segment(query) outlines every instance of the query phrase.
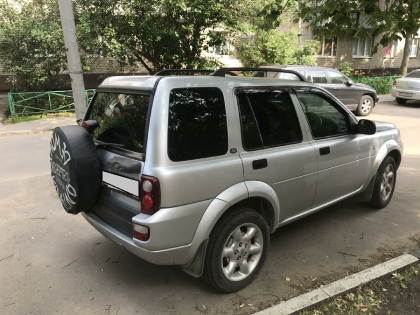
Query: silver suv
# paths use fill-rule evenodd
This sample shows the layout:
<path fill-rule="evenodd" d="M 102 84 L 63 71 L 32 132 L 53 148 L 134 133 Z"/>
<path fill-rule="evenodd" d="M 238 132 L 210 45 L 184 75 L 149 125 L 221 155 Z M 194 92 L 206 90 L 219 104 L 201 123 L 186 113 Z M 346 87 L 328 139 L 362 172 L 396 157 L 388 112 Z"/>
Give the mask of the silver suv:
<path fill-rule="evenodd" d="M 81 213 L 91 225 L 108 238 L 144 260 L 160 265 L 180 265 L 190 275 L 203 278 L 219 290 L 233 292 L 242 289 L 252 281 L 263 266 L 270 242 L 270 236 L 277 228 L 352 196 L 380 208 L 387 206 L 394 192 L 397 168 L 400 164 L 403 147 L 398 129 L 392 124 L 357 119 L 349 109 L 324 89 L 307 82 L 226 75 L 241 68 L 221 68 L 211 75 L 165 76 L 168 72 L 152 76 L 127 76 L 107 78 L 99 87 L 88 109 L 83 125 L 56 128 L 51 139 L 50 160 L 53 180 L 65 211 L 74 214 Z M 276 69 L 266 71 L 287 71 Z"/>

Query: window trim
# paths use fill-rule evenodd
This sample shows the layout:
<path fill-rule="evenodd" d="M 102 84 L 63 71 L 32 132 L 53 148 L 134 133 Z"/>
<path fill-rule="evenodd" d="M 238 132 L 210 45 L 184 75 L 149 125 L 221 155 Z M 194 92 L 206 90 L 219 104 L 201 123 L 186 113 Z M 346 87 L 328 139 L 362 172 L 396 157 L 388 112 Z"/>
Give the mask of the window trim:
<path fill-rule="evenodd" d="M 316 56 L 318 58 L 338 58 L 337 50 L 338 44 L 338 39 L 336 36 L 332 36 L 331 39 L 332 40 L 331 47 L 331 55 L 327 56 L 325 54 L 325 37 L 323 37 L 321 44 L 321 52 L 320 56 L 318 53 Z M 336 41 L 336 45 L 334 45 L 334 41 Z M 335 51 L 335 56 L 334 54 Z"/>
<path fill-rule="evenodd" d="M 186 90 L 209 89 L 215 89 L 219 90 L 220 94 L 221 94 L 225 112 L 226 128 L 227 139 L 226 146 L 226 150 L 223 154 L 197 158 L 181 160 L 177 161 L 172 160 L 169 154 L 169 120 L 170 118 L 168 113 L 168 117 L 166 127 L 167 134 L 166 143 L 166 154 L 168 158 L 171 163 L 180 163 L 200 161 L 204 161 L 210 159 L 220 158 L 226 156 L 229 152 L 229 140 L 230 136 L 229 132 L 228 111 L 226 107 L 226 103 L 225 96 L 221 88 L 216 86 L 200 86 L 196 87 L 174 87 L 169 90 L 168 106 L 167 108 L 169 113 L 170 103 L 171 92 L 175 90 Z"/>
<path fill-rule="evenodd" d="M 252 87 L 236 87 L 233 92 L 235 96 L 239 94 L 247 94 L 260 93 L 264 90 L 269 91 L 275 91 L 283 93 L 287 93 L 293 108 L 297 121 L 299 125 L 300 135 L 300 139 L 299 141 L 276 145 L 269 146 L 265 146 L 261 135 L 257 119 L 256 118 L 252 106 L 248 97 L 246 99 L 251 111 L 258 130 L 260 140 L 262 145 L 260 148 L 252 149 L 246 149 L 244 145 L 243 134 L 243 127 L 242 123 L 240 106 L 238 97 L 236 97 L 236 102 L 238 117 L 240 125 L 241 131 L 240 133 L 242 149 L 247 152 L 254 152 L 254 151 L 270 149 L 278 147 L 282 147 L 299 144 L 303 142 L 304 138 L 302 125 L 294 102 L 292 97 L 293 91 L 289 87 L 257 86 Z"/>
<path fill-rule="evenodd" d="M 352 58 L 371 58 L 372 56 L 372 51 L 373 39 L 375 39 L 371 36 L 367 36 L 362 38 L 354 37 L 354 41 L 357 41 L 356 51 L 354 48 L 354 43 L 353 41 L 353 45 Z M 359 46 L 359 44 L 362 39 L 365 41 L 364 44 L 363 55 L 358 55 L 357 53 Z M 369 50 L 370 54 L 368 55 L 365 54 L 366 48 L 366 39 L 370 39 L 370 48 Z"/>
<path fill-rule="evenodd" d="M 345 109 L 340 105 L 335 102 L 328 94 L 320 90 L 313 88 L 299 87 L 293 90 L 294 94 L 295 94 L 306 120 L 312 139 L 316 141 L 347 136 L 353 134 L 353 127 L 350 119 L 349 114 L 346 109 Z M 315 137 L 313 134 L 312 129 L 305 111 L 303 109 L 303 105 L 300 100 L 298 94 L 298 90 L 303 90 L 308 91 L 312 94 L 318 95 L 322 98 L 328 100 L 334 108 L 338 110 L 339 112 L 345 116 L 346 121 L 348 129 L 348 133 L 323 137 Z"/>
<path fill-rule="evenodd" d="M 414 59 L 418 58 L 419 46 L 419 38 L 415 37 L 416 38 L 412 38 L 411 42 L 409 58 L 413 58 Z M 413 45 L 415 41 L 417 42 L 416 49 L 416 54 L 414 55 L 411 54 L 413 47 Z"/>

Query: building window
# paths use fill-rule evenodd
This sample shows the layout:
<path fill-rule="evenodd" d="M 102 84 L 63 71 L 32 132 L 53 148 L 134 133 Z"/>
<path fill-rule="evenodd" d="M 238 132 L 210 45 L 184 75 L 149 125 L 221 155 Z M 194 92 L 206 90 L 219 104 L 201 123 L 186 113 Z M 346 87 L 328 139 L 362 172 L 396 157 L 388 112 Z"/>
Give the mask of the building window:
<path fill-rule="evenodd" d="M 211 37 L 210 44 L 210 50 L 212 54 L 218 56 L 229 55 L 230 49 L 230 34 L 227 32 L 215 32 L 211 34 L 210 39 Z"/>
<path fill-rule="evenodd" d="M 336 57 L 337 55 L 337 37 L 333 37 L 329 39 L 325 38 L 321 41 L 321 45 L 319 50 L 317 54 L 319 56 L 324 56 L 329 57 L 333 56 Z"/>
<path fill-rule="evenodd" d="M 409 57 L 413 58 L 417 58 L 418 48 L 419 40 L 418 38 L 414 38 L 413 40 L 412 38 L 412 43 Z"/>
<path fill-rule="evenodd" d="M 389 45 L 385 47 L 385 52 L 384 57 L 388 57 L 392 58 L 395 57 L 395 50 L 397 45 L 397 41 L 392 41 L 392 42 L 388 44 Z"/>
<path fill-rule="evenodd" d="M 354 42 L 353 51 L 353 57 L 370 57 L 371 55 L 372 41 L 372 37 L 366 37 L 364 38 L 355 38 Z"/>

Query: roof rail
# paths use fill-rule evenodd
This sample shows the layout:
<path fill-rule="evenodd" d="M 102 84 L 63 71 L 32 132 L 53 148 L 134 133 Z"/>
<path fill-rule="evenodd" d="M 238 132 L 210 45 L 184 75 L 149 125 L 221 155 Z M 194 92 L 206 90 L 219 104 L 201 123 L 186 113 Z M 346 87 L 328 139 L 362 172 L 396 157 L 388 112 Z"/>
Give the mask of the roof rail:
<path fill-rule="evenodd" d="M 154 74 L 156 76 L 166 76 L 180 74 L 182 75 L 183 74 L 185 75 L 202 73 L 203 74 L 208 73 L 206 74 L 211 74 L 215 71 L 213 70 L 208 70 L 190 69 L 164 69 L 166 70 L 162 70 Z"/>
<path fill-rule="evenodd" d="M 248 71 L 269 72 L 273 72 L 290 73 L 295 75 L 302 81 L 307 81 L 307 80 L 303 75 L 296 71 L 283 69 L 274 68 L 270 68 L 244 67 L 230 67 L 228 68 L 220 68 L 213 72 L 212 76 L 214 76 L 225 77 L 229 72 L 229 74 L 233 71 Z"/>

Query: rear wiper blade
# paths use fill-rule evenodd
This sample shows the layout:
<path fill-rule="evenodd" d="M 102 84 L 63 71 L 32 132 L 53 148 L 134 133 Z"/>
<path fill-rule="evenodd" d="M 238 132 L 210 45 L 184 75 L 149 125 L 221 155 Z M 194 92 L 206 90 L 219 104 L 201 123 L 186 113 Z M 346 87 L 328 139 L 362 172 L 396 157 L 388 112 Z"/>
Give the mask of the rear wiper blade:
<path fill-rule="evenodd" d="M 114 143 L 109 143 L 97 140 L 93 140 L 99 145 L 97 146 L 103 146 L 118 147 L 123 147 L 126 145 Z"/>

